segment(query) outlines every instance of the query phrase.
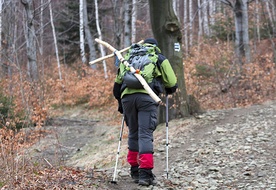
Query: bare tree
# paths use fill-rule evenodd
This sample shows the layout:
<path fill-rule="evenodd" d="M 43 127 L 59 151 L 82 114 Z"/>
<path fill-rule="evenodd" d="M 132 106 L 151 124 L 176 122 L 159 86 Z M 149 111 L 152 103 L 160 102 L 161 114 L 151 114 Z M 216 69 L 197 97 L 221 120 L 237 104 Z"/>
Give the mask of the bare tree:
<path fill-rule="evenodd" d="M 31 80 L 36 81 L 38 80 L 38 76 L 37 59 L 36 50 L 37 52 L 36 46 L 36 42 L 35 38 L 36 38 L 35 34 L 34 19 L 34 12 L 33 1 L 31 0 L 21 0 L 21 3 L 24 5 L 26 13 L 26 16 L 25 34 L 27 49 L 27 54 L 28 60 L 27 67 L 29 76 Z"/>
<path fill-rule="evenodd" d="M 102 36 L 100 27 L 99 23 L 98 8 L 98 3 L 97 1 L 99 0 L 95 0 L 95 9 L 96 23 L 98 34 L 100 40 L 102 40 Z M 105 76 L 105 78 L 108 78 L 106 64 L 105 60 L 103 60 L 103 64 Z M 102 58 L 103 57 L 105 56 L 105 52 L 102 44 L 99 44 L 101 53 Z"/>
<path fill-rule="evenodd" d="M 116 46 L 116 47 L 120 49 L 121 43 L 121 41 L 122 27 L 123 29 L 122 24 L 122 11 L 120 5 L 120 1 L 118 0 L 111 0 L 112 3 L 113 13 L 112 15 L 114 23 L 114 31 L 113 29 L 114 34 L 114 38 Z"/>
<path fill-rule="evenodd" d="M 205 35 L 209 37 L 210 34 L 209 27 L 208 11 L 208 4 L 207 0 L 203 0 L 202 3 L 201 7 L 203 19 L 203 30 Z"/>
<path fill-rule="evenodd" d="M 210 26 L 214 26 L 215 24 L 215 20 L 214 16 L 216 11 L 216 1 L 214 0 L 209 0 L 209 12 L 210 22 Z M 212 35 L 212 33 L 213 33 L 211 28 L 209 29 L 210 31 L 210 35 Z"/>
<path fill-rule="evenodd" d="M 266 7 L 266 11 L 268 15 L 269 21 L 271 28 L 272 28 L 273 34 L 276 34 L 275 22 L 275 8 L 273 2 L 265 1 L 267 2 L 264 2 Z M 273 10 L 274 8 L 274 12 Z"/>
<path fill-rule="evenodd" d="M 191 0 L 189 0 L 189 45 L 192 46 L 193 44 L 193 1 Z"/>
<path fill-rule="evenodd" d="M 2 50 L 2 34 L 1 36 L 2 32 L 2 12 L 4 0 L 1 0 L 0 3 L 0 51 Z M 2 60 L 2 55 L 0 52 L 0 64 L 1 64 Z"/>
<path fill-rule="evenodd" d="M 87 42 L 89 49 L 89 62 L 96 59 L 96 50 L 94 41 L 94 37 L 92 36 L 90 28 L 88 22 L 87 4 L 87 0 L 84 0 L 83 3 L 83 20 L 84 24 L 85 38 Z M 96 64 L 92 65 L 91 67 L 94 69 L 96 69 Z"/>
<path fill-rule="evenodd" d="M 83 9 L 84 9 L 83 5 L 84 0 L 79 0 L 79 15 L 80 15 L 79 19 L 80 23 L 79 27 L 80 41 L 80 50 L 81 56 L 82 60 L 81 58 L 83 64 L 86 63 L 85 48 L 84 33 L 84 26 L 83 11 L 84 13 Z"/>
<path fill-rule="evenodd" d="M 202 25 L 203 25 L 202 13 L 202 11 L 203 13 L 202 8 L 199 8 L 198 13 L 198 35 L 199 37 L 203 35 L 203 29 Z M 201 0 L 196 1 L 198 2 L 198 7 L 202 7 L 201 6 Z"/>
<path fill-rule="evenodd" d="M 137 2 L 136 0 L 132 0 L 132 10 L 131 25 L 131 42 L 134 43 L 136 42 L 136 29 L 137 13 Z"/>
<path fill-rule="evenodd" d="M 235 18 L 235 32 L 236 36 L 235 41 L 235 49 L 236 55 L 238 59 L 239 64 L 243 64 L 242 58 L 244 57 L 246 58 L 246 62 L 249 63 L 251 59 L 250 47 L 249 43 L 248 20 L 248 6 L 249 0 L 236 0 L 235 2 L 228 0 L 222 0 L 220 1 L 230 6 L 234 12 Z"/>
<path fill-rule="evenodd" d="M 43 23 L 44 19 L 43 20 L 44 16 L 44 13 L 43 15 L 44 9 L 44 0 L 41 0 L 40 3 L 40 26 L 39 33 L 40 43 L 40 47 L 39 49 L 40 53 L 42 56 L 43 58 L 44 48 L 44 41 L 43 37 L 44 31 L 44 21 Z"/>
<path fill-rule="evenodd" d="M 59 54 L 57 41 L 56 37 L 55 26 L 54 24 L 52 11 L 51 0 L 48 0 L 49 6 L 50 18 L 52 29 L 53 36 L 54 40 L 55 50 L 57 63 L 59 76 L 59 79 L 62 80 L 62 77 L 60 63 Z"/>
<path fill-rule="evenodd" d="M 131 6 L 132 0 L 124 0 L 124 29 L 124 46 L 126 47 L 130 46 L 131 42 Z"/>
<path fill-rule="evenodd" d="M 260 12 L 259 14 L 260 10 L 259 7 L 260 3 L 259 5 L 259 0 L 256 0 L 255 7 L 255 14 L 256 12 L 255 17 L 256 32 L 258 42 L 260 42 L 260 36 L 261 38 L 260 33 Z"/>
<path fill-rule="evenodd" d="M 184 13 L 183 17 L 184 16 L 183 20 L 184 30 L 184 42 L 185 52 L 187 56 L 189 50 L 188 37 L 188 7 L 187 0 L 184 0 L 184 5 L 182 6 L 184 6 L 183 10 L 184 8 L 184 12 L 183 15 Z"/>

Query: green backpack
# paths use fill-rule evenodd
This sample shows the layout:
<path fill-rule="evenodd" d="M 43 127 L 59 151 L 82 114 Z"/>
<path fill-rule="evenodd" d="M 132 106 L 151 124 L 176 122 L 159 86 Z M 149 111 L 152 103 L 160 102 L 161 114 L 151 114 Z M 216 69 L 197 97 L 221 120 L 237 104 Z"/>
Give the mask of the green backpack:
<path fill-rule="evenodd" d="M 160 72 L 157 68 L 158 55 L 156 46 L 152 45 L 146 46 L 139 44 L 133 44 L 128 52 L 125 57 L 125 61 L 126 59 L 130 65 L 128 66 L 132 66 L 135 69 L 137 73 L 141 74 L 141 75 L 150 86 L 153 82 L 155 78 L 162 74 Z M 139 80 L 135 77 L 134 73 L 131 72 L 129 67 L 125 67 L 125 69 L 123 77 L 123 85 L 126 87 L 135 89 L 139 89 L 143 88 L 143 87 Z"/>

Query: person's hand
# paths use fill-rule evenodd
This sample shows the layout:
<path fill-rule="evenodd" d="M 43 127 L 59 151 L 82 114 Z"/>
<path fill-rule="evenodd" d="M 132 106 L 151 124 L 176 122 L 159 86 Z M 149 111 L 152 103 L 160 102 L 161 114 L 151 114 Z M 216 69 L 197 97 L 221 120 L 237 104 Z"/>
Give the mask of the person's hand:
<path fill-rule="evenodd" d="M 167 94 L 174 94 L 172 93 L 176 92 L 176 90 L 178 86 L 176 85 L 174 86 L 169 88 L 165 88 L 166 95 Z"/>
<path fill-rule="evenodd" d="M 119 67 L 120 63 L 120 61 L 115 52 L 117 51 L 114 52 L 115 60 L 115 66 L 118 67 Z"/>
<path fill-rule="evenodd" d="M 122 105 L 121 100 L 118 100 L 118 110 L 122 115 L 123 113 L 123 109 Z"/>

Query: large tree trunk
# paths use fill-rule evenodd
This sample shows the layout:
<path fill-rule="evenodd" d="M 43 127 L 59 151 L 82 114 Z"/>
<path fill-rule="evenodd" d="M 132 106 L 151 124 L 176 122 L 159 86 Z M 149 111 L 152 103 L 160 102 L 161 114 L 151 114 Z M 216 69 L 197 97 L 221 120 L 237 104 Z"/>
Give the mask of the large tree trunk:
<path fill-rule="evenodd" d="M 250 62 L 250 52 L 248 28 L 248 13 L 247 6 L 248 8 L 247 1 L 245 0 L 237 0 L 234 7 L 235 16 L 236 36 L 235 44 L 236 48 L 236 53 L 239 59 L 239 62 L 242 63 L 242 62 L 241 58 L 245 56 L 247 62 Z"/>
<path fill-rule="evenodd" d="M 122 14 L 120 4 L 121 3 L 117 0 L 112 0 L 111 3 L 112 3 L 113 11 L 114 29 L 113 31 L 114 35 L 115 47 L 118 49 L 122 48 L 121 47 L 121 42 L 122 26 Z"/>
<path fill-rule="evenodd" d="M 169 104 L 169 117 L 170 119 L 182 117 L 189 115 L 188 109 L 187 94 L 185 85 L 183 64 L 182 43 L 182 37 L 180 25 L 178 20 L 173 10 L 172 4 L 172 0 L 149 0 L 150 10 L 151 23 L 154 36 L 157 40 L 160 48 L 163 54 L 167 57 L 171 64 L 177 76 L 179 89 L 176 93 L 174 93 L 170 99 Z M 159 122 L 165 122 L 165 111 L 164 107 L 160 106 Z"/>
<path fill-rule="evenodd" d="M 231 1 L 227 0 L 220 0 L 221 2 L 226 4 L 233 8 L 235 15 L 235 37 L 236 35 L 235 44 L 235 52 L 239 62 L 241 64 L 243 63 L 242 58 L 244 57 L 246 58 L 246 62 L 249 63 L 251 59 L 250 47 L 249 42 L 248 22 L 248 5 L 249 1 L 247 0 L 236 0 L 235 3 Z"/>
<path fill-rule="evenodd" d="M 36 53 L 36 49 L 35 30 L 33 20 L 34 22 L 34 14 L 33 1 L 31 0 L 21 0 L 21 2 L 24 6 L 26 11 L 26 28 L 25 32 L 27 48 L 28 66 L 27 64 L 28 72 L 29 76 L 32 81 L 37 81 L 38 79 L 37 57 Z"/>
<path fill-rule="evenodd" d="M 131 5 L 132 1 L 130 0 L 125 0 L 123 1 L 124 5 L 123 4 L 124 8 L 124 47 L 127 47 L 131 45 Z"/>
<path fill-rule="evenodd" d="M 85 36 L 85 38 L 87 42 L 89 49 L 89 62 L 96 59 L 97 58 L 95 45 L 94 41 L 94 37 L 92 36 L 91 31 L 89 27 L 88 21 L 87 4 L 87 0 L 84 0 L 83 9 L 83 17 Z M 95 64 L 91 67 L 94 69 L 96 69 L 96 64 Z"/>

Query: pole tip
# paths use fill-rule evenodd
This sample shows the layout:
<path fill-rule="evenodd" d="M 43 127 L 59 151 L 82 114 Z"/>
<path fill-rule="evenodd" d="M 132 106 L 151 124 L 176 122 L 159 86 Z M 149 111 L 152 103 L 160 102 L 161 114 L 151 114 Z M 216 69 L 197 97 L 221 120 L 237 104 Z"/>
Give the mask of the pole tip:
<path fill-rule="evenodd" d="M 111 184 L 117 184 L 117 182 L 113 180 L 112 182 L 111 180 Z"/>

